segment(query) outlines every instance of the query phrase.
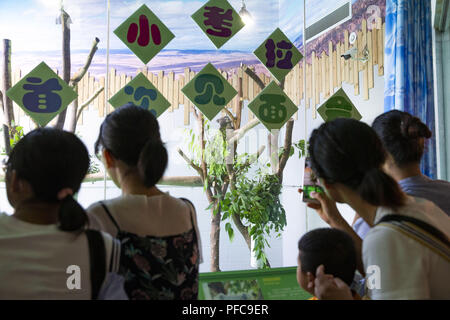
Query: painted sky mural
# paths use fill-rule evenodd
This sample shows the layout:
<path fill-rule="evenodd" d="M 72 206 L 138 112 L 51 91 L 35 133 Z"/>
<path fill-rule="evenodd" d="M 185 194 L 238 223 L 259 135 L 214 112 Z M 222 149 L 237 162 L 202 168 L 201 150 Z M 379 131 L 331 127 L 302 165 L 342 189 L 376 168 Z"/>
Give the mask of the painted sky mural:
<path fill-rule="evenodd" d="M 218 51 L 190 17 L 205 1 L 193 0 L 110 0 L 110 65 L 120 73 L 134 75 L 137 69 L 145 65 L 114 35 L 113 30 L 144 3 L 168 26 L 175 36 L 168 46 L 147 65 L 150 71 L 156 72 L 160 70 L 174 71 L 178 75 L 188 66 L 196 72 L 210 62 L 218 68 L 225 69 L 235 68 L 242 63 L 256 66 L 259 71 L 265 70 L 252 53 L 278 26 L 302 52 L 303 10 L 303 1 L 283 0 L 246 0 L 246 5 L 254 19 L 254 24 L 245 27 Z M 43 60 L 52 68 L 61 69 L 61 26 L 57 24 L 60 0 L 8 0 L 0 2 L 0 38 L 7 38 L 12 40 L 13 55 L 12 60 L 13 68 L 20 68 L 24 72 L 29 71 Z M 100 39 L 99 49 L 95 56 L 89 71 L 96 76 L 104 75 L 106 71 L 107 17 L 107 0 L 63 0 L 63 6 L 72 19 L 71 30 L 72 68 L 73 73 L 83 65 L 87 53 L 95 36 Z M 353 0 L 353 19 L 345 23 L 308 44 L 308 53 L 328 51 L 328 40 L 334 41 L 343 35 L 343 30 L 355 29 L 362 18 L 370 19 L 371 13 L 367 11 L 369 6 L 374 5 L 379 7 L 384 16 L 385 0 Z M 326 1 L 318 0 L 307 0 L 307 25 L 311 24 L 349 0 Z M 228 0 L 237 12 L 241 6 L 241 0 Z"/>

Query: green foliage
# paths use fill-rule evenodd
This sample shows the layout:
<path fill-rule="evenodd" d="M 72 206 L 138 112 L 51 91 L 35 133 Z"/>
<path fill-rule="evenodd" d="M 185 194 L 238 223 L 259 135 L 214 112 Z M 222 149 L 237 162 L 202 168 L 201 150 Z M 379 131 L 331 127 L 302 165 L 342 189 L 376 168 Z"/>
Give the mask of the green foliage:
<path fill-rule="evenodd" d="M 11 151 L 19 141 L 25 134 L 22 126 L 15 126 L 14 121 L 12 124 L 12 128 L 10 131 L 10 145 Z M 4 148 L 2 148 L 2 155 L 6 155 L 6 149 Z"/>
<path fill-rule="evenodd" d="M 92 174 L 99 173 L 100 171 L 100 167 L 98 163 L 92 158 L 96 156 L 94 156 L 90 155 L 90 163 L 87 174 Z"/>
<path fill-rule="evenodd" d="M 306 156 L 307 150 L 307 144 L 303 138 L 296 143 L 293 144 L 295 148 L 297 148 L 299 152 L 298 157 L 299 155 L 299 159 Z"/>
<path fill-rule="evenodd" d="M 249 235 L 254 242 L 254 251 L 258 260 L 263 261 L 263 268 L 268 268 L 269 264 L 265 252 L 265 248 L 270 246 L 267 240 L 274 231 L 279 238 L 286 224 L 286 215 L 280 200 L 280 196 L 282 187 L 276 175 L 269 174 L 269 163 L 257 169 L 255 175 L 249 176 L 249 169 L 257 163 L 257 156 L 246 153 L 240 154 L 234 154 L 230 161 L 236 180 L 234 187 L 228 188 L 225 194 L 221 194 L 224 186 L 231 183 L 226 164 L 229 155 L 225 132 L 220 130 L 212 130 L 209 121 L 205 121 L 205 147 L 204 158 L 209 172 L 203 188 L 213 187 L 215 202 L 211 203 L 206 210 L 212 210 L 213 214 L 222 213 L 222 221 L 226 221 L 225 226 L 229 239 L 233 241 L 235 234 L 231 221 L 234 215 L 238 216 L 242 222 L 248 229 Z M 185 129 L 185 142 L 188 146 L 191 161 L 197 166 L 201 167 L 201 147 L 199 138 L 192 129 Z M 290 157 L 296 152 L 293 146 L 290 151 Z"/>
<path fill-rule="evenodd" d="M 237 181 L 235 190 L 231 190 L 227 192 L 221 204 L 222 214 L 222 220 L 231 219 L 233 215 L 239 215 L 243 223 L 248 226 L 249 235 L 253 240 L 255 244 L 254 249 L 257 259 L 263 260 L 263 268 L 268 268 L 268 262 L 265 253 L 265 248 L 270 246 L 267 239 L 272 232 L 276 232 L 278 237 L 281 236 L 281 233 L 286 225 L 286 218 L 285 211 L 280 200 L 280 196 L 282 187 L 276 175 L 267 174 L 258 169 L 258 173 L 254 178 L 249 178 L 244 175 L 240 175 Z M 231 224 L 227 223 L 225 228 L 230 236 Z"/>

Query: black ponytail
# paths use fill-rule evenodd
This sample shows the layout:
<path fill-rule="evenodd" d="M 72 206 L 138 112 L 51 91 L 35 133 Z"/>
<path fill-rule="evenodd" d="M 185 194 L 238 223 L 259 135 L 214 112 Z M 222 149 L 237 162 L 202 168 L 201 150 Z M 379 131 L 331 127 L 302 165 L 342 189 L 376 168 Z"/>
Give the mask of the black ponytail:
<path fill-rule="evenodd" d="M 401 207 L 404 203 L 404 195 L 397 183 L 392 177 L 388 175 L 382 170 L 378 168 L 373 168 L 366 172 L 358 187 L 357 192 L 364 200 L 373 205 L 384 205 L 393 208 Z"/>
<path fill-rule="evenodd" d="M 143 182 L 146 187 L 151 187 L 155 186 L 162 177 L 164 172 L 166 169 L 168 161 L 168 154 L 166 149 L 161 140 L 149 140 L 145 145 L 140 154 L 137 167 L 138 167 L 139 174 Z"/>
<path fill-rule="evenodd" d="M 35 200 L 55 204 L 61 203 L 59 211 L 59 228 L 64 231 L 75 231 L 83 229 L 88 220 L 85 211 L 71 195 L 66 195 L 63 199 L 59 198 L 62 190 L 69 189 L 71 194 L 75 193 L 80 189 L 82 181 L 87 173 L 90 161 L 88 152 L 82 141 L 72 133 L 52 128 L 40 128 L 30 132 L 21 139 L 11 152 L 8 161 L 8 170 L 15 170 L 19 179 L 23 179 L 31 185 Z"/>
<path fill-rule="evenodd" d="M 69 232 L 82 230 L 88 222 L 88 218 L 86 213 L 84 209 L 80 205 L 70 194 L 61 200 L 61 205 L 59 211 L 59 224 L 58 226 L 60 230 Z"/>
<path fill-rule="evenodd" d="M 414 163 L 420 163 L 420 162 L 425 150 L 424 140 L 431 138 L 432 133 L 428 127 L 418 118 L 413 116 L 408 113 L 397 110 L 392 110 L 377 117 L 373 122 L 372 127 L 380 138 L 384 147 L 391 155 L 398 166 L 402 166 Z"/>
<path fill-rule="evenodd" d="M 329 183 L 342 183 L 358 193 L 364 200 L 373 205 L 395 208 L 402 206 L 405 200 L 405 196 L 394 179 L 383 172 L 381 168 L 385 161 L 386 153 L 378 136 L 367 124 L 356 120 L 340 118 L 323 124 L 312 132 L 309 142 L 309 151 L 312 168 L 318 177 L 323 179 Z"/>
<path fill-rule="evenodd" d="M 100 146 L 106 149 L 116 158 L 123 161 L 129 166 L 137 169 L 143 183 L 147 187 L 153 187 L 162 177 L 167 166 L 168 160 L 168 154 L 166 148 L 161 140 L 158 121 L 152 113 L 143 108 L 128 104 L 117 109 L 106 117 L 101 126 L 100 132 L 95 147 L 97 154 L 100 150 Z"/>

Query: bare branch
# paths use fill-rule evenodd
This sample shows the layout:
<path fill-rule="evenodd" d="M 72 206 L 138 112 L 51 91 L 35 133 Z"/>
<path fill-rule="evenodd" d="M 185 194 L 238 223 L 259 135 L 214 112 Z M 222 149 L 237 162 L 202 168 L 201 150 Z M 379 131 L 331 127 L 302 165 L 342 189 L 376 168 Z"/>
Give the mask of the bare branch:
<path fill-rule="evenodd" d="M 290 153 L 292 145 L 292 137 L 294 122 L 292 118 L 287 122 L 286 126 L 285 139 L 284 144 L 284 148 L 283 153 L 280 160 L 277 175 L 280 181 L 281 184 L 282 182 L 284 169 L 289 158 Z"/>
<path fill-rule="evenodd" d="M 225 110 L 225 112 L 233 123 L 234 125 L 236 120 L 236 119 L 233 115 L 228 109 L 226 106 L 223 110 L 224 112 Z"/>
<path fill-rule="evenodd" d="M 98 96 L 104 89 L 104 87 L 101 87 L 86 101 L 80 106 L 77 114 L 76 121 L 77 123 L 81 115 L 83 110 L 94 100 L 98 97 Z"/>
<path fill-rule="evenodd" d="M 252 78 L 261 89 L 262 91 L 265 87 L 265 85 L 264 83 L 254 71 L 246 66 L 245 65 L 244 72 L 246 73 Z"/>
<path fill-rule="evenodd" d="M 84 66 L 80 69 L 78 71 L 72 78 L 70 81 L 70 85 L 73 87 L 82 79 L 89 68 L 93 58 L 95 54 L 98 49 L 98 44 L 100 41 L 96 36 L 93 43 L 90 51 L 87 58 Z"/>
<path fill-rule="evenodd" d="M 231 138 L 226 142 L 230 144 L 237 142 L 250 130 L 260 123 L 260 120 L 256 118 L 254 118 L 243 127 L 240 129 L 235 131 Z"/>
<path fill-rule="evenodd" d="M 192 160 L 179 148 L 177 148 L 177 151 L 182 157 L 193 169 L 197 171 L 202 179 L 203 179 L 203 173 L 201 168 L 195 164 L 193 160 Z"/>

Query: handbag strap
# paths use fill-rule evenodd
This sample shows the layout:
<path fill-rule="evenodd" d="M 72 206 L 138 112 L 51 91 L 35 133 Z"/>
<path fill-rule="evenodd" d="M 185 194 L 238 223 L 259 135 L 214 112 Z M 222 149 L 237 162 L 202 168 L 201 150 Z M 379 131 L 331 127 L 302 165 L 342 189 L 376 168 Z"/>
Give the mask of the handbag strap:
<path fill-rule="evenodd" d="M 91 300 L 97 300 L 99 292 L 104 281 L 106 274 L 106 252 L 105 245 L 102 234 L 98 231 L 89 229 L 84 231 L 87 237 L 89 248 L 90 276 L 91 276 Z"/>
<path fill-rule="evenodd" d="M 438 229 L 422 220 L 421 220 L 408 216 L 392 214 L 382 217 L 376 225 L 382 224 L 399 228 L 398 230 L 433 250 L 438 253 L 450 262 L 450 242 L 448 236 Z"/>

